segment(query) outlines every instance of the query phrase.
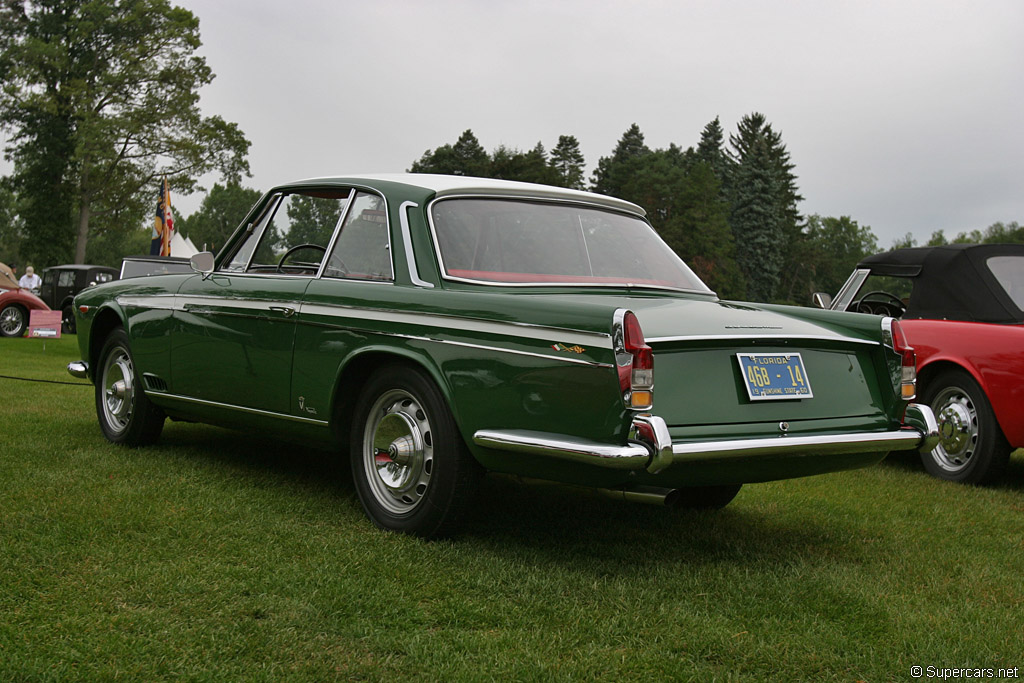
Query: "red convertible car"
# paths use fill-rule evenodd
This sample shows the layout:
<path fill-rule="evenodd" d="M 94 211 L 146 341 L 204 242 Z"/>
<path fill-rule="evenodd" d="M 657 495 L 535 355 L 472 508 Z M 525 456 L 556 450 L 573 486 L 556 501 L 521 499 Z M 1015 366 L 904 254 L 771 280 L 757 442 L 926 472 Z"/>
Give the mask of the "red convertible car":
<path fill-rule="evenodd" d="M 938 422 L 941 439 L 935 450 L 920 454 L 925 467 L 934 477 L 975 484 L 996 482 L 1005 471 L 1011 451 L 1024 446 L 1024 244 L 958 244 L 933 247 L 904 248 L 863 259 L 831 302 L 826 295 L 815 295 L 816 303 L 827 308 L 896 317 L 917 355 L 918 384 L 921 401 L 931 406 Z"/>
<path fill-rule="evenodd" d="M 29 327 L 30 311 L 35 310 L 51 310 L 48 306 L 38 297 L 26 289 L 20 288 L 18 282 L 10 268 L 4 264 L 0 263 L 0 337 L 21 337 Z"/>

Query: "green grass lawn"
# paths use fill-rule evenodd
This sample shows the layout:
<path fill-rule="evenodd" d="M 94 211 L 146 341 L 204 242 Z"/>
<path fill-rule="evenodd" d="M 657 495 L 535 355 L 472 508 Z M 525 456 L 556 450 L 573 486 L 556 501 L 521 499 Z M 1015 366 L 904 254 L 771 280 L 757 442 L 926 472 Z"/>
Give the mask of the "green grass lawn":
<path fill-rule="evenodd" d="M 566 487 L 520 485 L 505 479 L 486 479 L 475 516 L 457 540 L 431 543 L 379 531 L 364 518 L 345 467 L 332 467 L 323 453 L 202 425 L 169 423 L 158 445 L 133 451 L 105 442 L 95 420 L 92 386 L 0 380 L 0 680 L 330 680 L 334 679 L 517 680 L 911 680 L 911 667 L 1024 667 L 1024 451 L 1015 453 L 1005 485 L 984 490 L 943 483 L 909 467 L 889 464 L 854 472 L 745 487 L 734 503 L 720 513 L 682 513 L 606 500 Z M 0 374 L 76 383 L 63 368 L 78 357 L 75 337 L 56 340 L 0 339 Z"/>

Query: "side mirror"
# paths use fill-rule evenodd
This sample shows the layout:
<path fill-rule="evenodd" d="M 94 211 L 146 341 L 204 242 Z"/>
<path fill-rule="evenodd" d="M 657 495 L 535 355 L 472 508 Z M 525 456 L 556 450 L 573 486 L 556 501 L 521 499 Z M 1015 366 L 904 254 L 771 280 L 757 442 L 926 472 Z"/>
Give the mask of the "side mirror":
<path fill-rule="evenodd" d="M 190 257 L 190 267 L 195 271 L 202 274 L 204 279 L 208 277 L 213 272 L 215 263 L 214 255 L 210 252 L 200 252 Z"/>
<path fill-rule="evenodd" d="M 815 306 L 824 309 L 830 309 L 832 302 L 832 297 L 830 294 L 822 292 L 817 292 L 812 295 L 812 300 Z"/>

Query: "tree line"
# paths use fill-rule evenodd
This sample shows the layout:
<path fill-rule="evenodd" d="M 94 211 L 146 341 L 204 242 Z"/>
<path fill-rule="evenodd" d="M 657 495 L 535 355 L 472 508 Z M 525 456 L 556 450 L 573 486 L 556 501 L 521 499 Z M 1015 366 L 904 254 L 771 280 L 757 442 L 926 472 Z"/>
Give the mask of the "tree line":
<path fill-rule="evenodd" d="M 249 142 L 236 124 L 200 113 L 198 90 L 215 76 L 196 51 L 200 44 L 198 18 L 166 0 L 6 0 L 0 4 L 0 127 L 10 134 L 4 157 L 13 163 L 13 173 L 0 180 L 0 259 L 44 266 L 67 262 L 119 263 L 121 256 L 148 252 L 149 228 L 160 178 L 167 177 L 177 194 L 193 192 L 200 176 L 215 170 L 221 176 L 193 215 L 178 218 L 177 228 L 201 248 L 219 249 L 261 193 L 240 184 L 247 172 Z M 489 153 L 469 128 L 453 143 L 426 150 L 408 171 L 500 178 L 555 185 L 617 196 L 643 206 L 657 232 L 723 298 L 806 303 L 812 291 L 835 292 L 858 260 L 880 250 L 873 232 L 849 217 L 802 216 L 796 167 L 779 133 L 762 113 L 750 113 L 727 136 L 717 117 L 703 128 L 696 146 L 651 149 L 636 123 L 628 127 L 609 154 L 599 158 L 589 179 L 577 137 L 562 134 L 549 152 L 541 142 L 527 152 L 501 145 Z M 1024 242 L 1024 229 L 1015 222 L 959 234 L 950 239 L 938 230 L 927 244 L 963 241 Z M 909 234 L 893 247 L 914 244 Z"/>

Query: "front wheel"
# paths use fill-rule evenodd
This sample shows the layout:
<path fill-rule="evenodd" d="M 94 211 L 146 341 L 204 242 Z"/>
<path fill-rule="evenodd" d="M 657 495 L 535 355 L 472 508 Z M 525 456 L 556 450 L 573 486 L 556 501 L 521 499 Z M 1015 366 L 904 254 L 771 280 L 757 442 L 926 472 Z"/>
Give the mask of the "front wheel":
<path fill-rule="evenodd" d="M 355 486 L 365 512 L 378 527 L 428 538 L 450 535 L 470 504 L 482 471 L 467 450 L 443 396 L 432 380 L 420 370 L 410 366 L 394 365 L 382 368 L 372 376 L 360 394 L 351 432 L 350 458 Z"/>
<path fill-rule="evenodd" d="M 95 378 L 95 398 L 97 414 L 102 432 L 109 441 L 128 446 L 139 446 L 151 443 L 159 437 L 165 421 L 164 413 L 150 402 L 145 395 L 130 347 L 128 335 L 123 328 L 116 328 L 106 340 L 99 356 L 99 371 Z"/>
<path fill-rule="evenodd" d="M 17 304 L 11 304 L 0 310 L 0 336 L 9 337 L 21 337 L 24 333 L 28 325 L 28 315 L 26 310 L 21 306 Z"/>
<path fill-rule="evenodd" d="M 957 369 L 944 372 L 929 381 L 922 394 L 922 400 L 932 408 L 937 420 L 940 438 L 939 445 L 931 451 L 920 455 L 925 469 L 935 477 L 952 481 L 975 484 L 989 483 L 1000 478 L 1006 468 L 1011 450 L 987 398 L 978 383 L 965 371 Z"/>

